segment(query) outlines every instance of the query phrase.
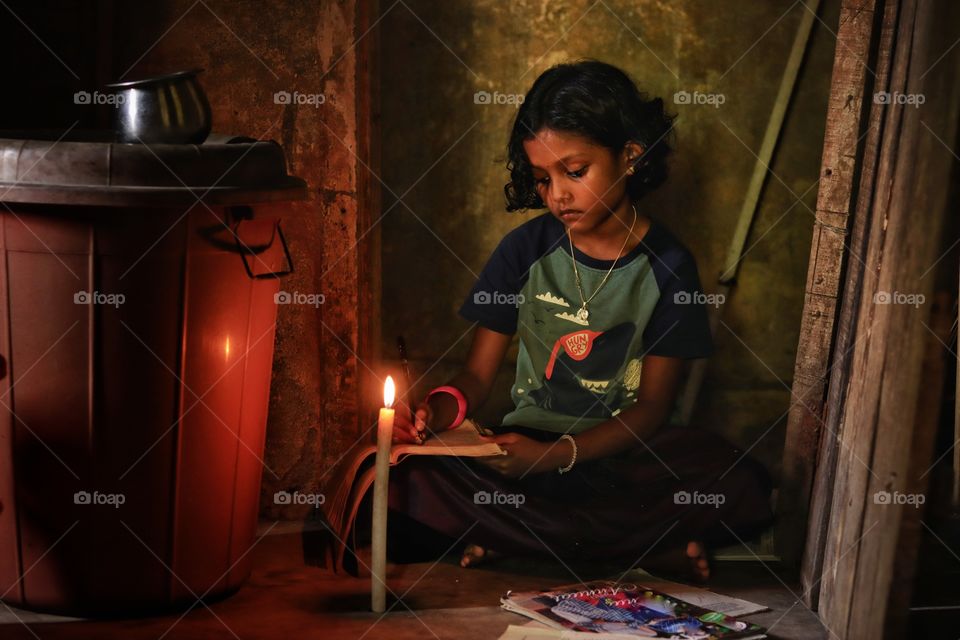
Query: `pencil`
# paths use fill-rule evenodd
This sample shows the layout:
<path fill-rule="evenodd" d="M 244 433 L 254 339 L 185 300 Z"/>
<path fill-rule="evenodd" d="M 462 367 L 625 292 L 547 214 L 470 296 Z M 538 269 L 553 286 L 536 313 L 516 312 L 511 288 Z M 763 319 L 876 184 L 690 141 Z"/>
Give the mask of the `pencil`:
<path fill-rule="evenodd" d="M 397 337 L 397 345 L 401 363 L 401 367 L 406 383 L 406 391 L 405 396 L 407 400 L 408 404 L 411 408 L 411 412 L 415 412 L 411 400 L 410 395 L 412 392 L 412 383 L 410 374 L 405 341 L 402 335 Z M 417 438 L 422 441 L 425 437 L 425 433 L 417 429 Z"/>

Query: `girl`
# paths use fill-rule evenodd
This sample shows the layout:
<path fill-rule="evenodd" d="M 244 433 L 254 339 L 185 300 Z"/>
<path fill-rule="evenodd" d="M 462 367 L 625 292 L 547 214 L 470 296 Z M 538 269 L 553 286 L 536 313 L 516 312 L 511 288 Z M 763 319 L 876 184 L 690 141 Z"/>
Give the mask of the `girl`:
<path fill-rule="evenodd" d="M 519 352 L 512 396 L 515 406 L 491 437 L 508 455 L 477 459 L 412 456 L 392 470 L 389 502 L 391 539 L 391 558 L 404 554 L 415 540 L 431 539 L 433 556 L 446 550 L 443 541 L 466 541 L 461 564 L 470 567 L 497 552 L 575 559 L 638 561 L 656 544 L 672 546 L 698 579 L 708 578 L 707 545 L 735 542 L 771 523 L 770 480 L 764 468 L 714 433 L 666 425 L 680 386 L 685 360 L 710 355 L 712 343 L 694 257 L 642 207 L 642 198 L 666 180 L 672 118 L 665 113 L 662 99 L 647 100 L 625 73 L 609 64 L 591 60 L 553 66 L 536 80 L 517 113 L 508 146 L 507 210 L 549 209 L 508 233 L 495 249 L 459 314 L 477 324 L 465 368 L 445 385 L 430 392 L 414 413 L 398 411 L 393 440 L 413 443 L 458 423 L 486 401 L 514 333 L 519 333 Z"/>

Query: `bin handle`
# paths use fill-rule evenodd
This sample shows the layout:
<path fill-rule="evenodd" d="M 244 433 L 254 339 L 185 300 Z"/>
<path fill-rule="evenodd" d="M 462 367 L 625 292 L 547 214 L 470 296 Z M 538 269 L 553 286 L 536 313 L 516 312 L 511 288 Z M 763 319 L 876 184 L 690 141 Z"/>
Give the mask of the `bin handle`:
<path fill-rule="evenodd" d="M 233 234 L 236 246 L 243 262 L 244 267 L 250 279 L 278 279 L 294 272 L 294 263 L 279 220 L 275 221 L 274 231 L 268 244 L 252 248 L 241 243 L 239 235 L 240 226 L 244 219 L 240 218 L 233 228 Z M 272 246 L 277 235 L 279 237 L 289 268 L 282 270 L 255 274 L 250 267 L 246 255 L 256 255 L 265 251 Z"/>

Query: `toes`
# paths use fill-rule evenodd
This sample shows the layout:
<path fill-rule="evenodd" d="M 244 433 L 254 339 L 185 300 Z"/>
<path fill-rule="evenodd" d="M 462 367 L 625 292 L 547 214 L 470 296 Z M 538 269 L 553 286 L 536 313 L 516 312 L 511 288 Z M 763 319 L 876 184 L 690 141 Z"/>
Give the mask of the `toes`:
<path fill-rule="evenodd" d="M 485 551 L 481 546 L 470 544 L 465 547 L 460 563 L 462 567 L 467 567 L 483 558 Z"/>
<path fill-rule="evenodd" d="M 473 566 L 497 559 L 501 557 L 500 553 L 475 544 L 468 544 L 463 551 L 460 563 L 461 567 Z"/>
<path fill-rule="evenodd" d="M 704 578 L 709 578 L 710 569 L 708 561 L 704 558 L 702 558 L 697 561 L 697 568 L 700 574 Z"/>
<path fill-rule="evenodd" d="M 709 578 L 710 568 L 705 549 L 699 542 L 692 541 L 687 544 L 686 554 L 690 559 L 694 569 L 701 579 L 705 579 Z"/>

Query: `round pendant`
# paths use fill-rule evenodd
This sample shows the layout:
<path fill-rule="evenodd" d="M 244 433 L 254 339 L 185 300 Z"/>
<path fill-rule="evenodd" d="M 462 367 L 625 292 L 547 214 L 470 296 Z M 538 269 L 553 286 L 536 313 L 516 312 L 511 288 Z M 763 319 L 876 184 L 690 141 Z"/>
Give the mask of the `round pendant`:
<path fill-rule="evenodd" d="M 580 320 L 585 321 L 588 319 L 589 313 L 585 306 L 582 306 L 576 313 L 576 317 Z"/>

